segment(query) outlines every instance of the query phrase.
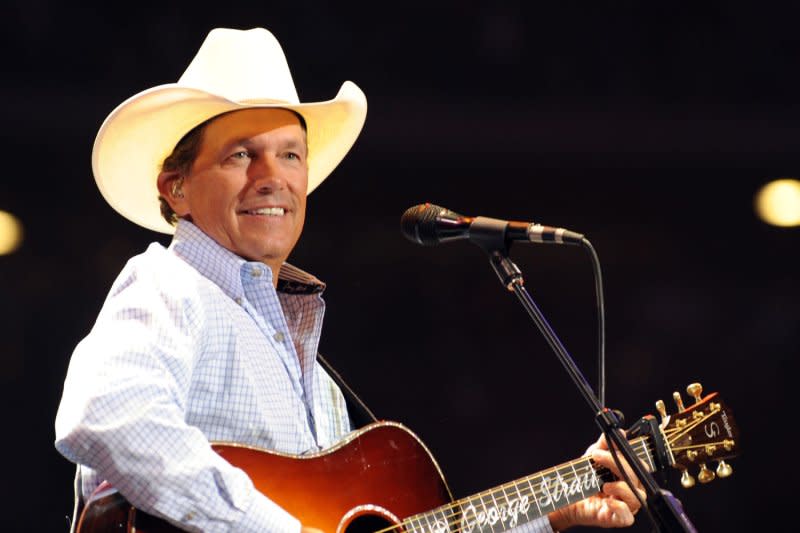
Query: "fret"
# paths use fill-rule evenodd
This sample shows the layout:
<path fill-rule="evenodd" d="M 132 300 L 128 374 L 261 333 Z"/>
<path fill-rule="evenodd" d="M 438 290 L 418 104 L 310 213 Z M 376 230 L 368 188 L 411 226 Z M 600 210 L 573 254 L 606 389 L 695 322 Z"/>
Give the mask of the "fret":
<path fill-rule="evenodd" d="M 518 524 L 525 523 L 538 516 L 530 516 L 529 512 L 531 509 L 530 497 L 521 495 L 519 491 L 517 482 L 512 482 L 501 486 L 502 491 L 506 500 L 507 510 L 507 515 L 509 518 L 509 527 L 513 527 Z M 517 494 L 517 498 L 509 497 L 506 487 L 514 489 Z"/>
<path fill-rule="evenodd" d="M 490 491 L 488 494 L 491 499 L 492 505 L 488 519 L 489 523 L 493 531 L 493 525 L 501 521 L 502 515 L 500 510 L 502 507 L 498 505 L 497 501 L 494 496 L 494 491 Z"/>
<path fill-rule="evenodd" d="M 532 476 L 528 476 L 524 479 L 526 480 L 531 492 L 531 497 L 536 505 L 538 514 L 539 516 L 543 516 L 544 514 L 539 504 L 539 499 L 532 483 L 531 482 Z"/>
<path fill-rule="evenodd" d="M 454 504 L 450 506 L 451 512 L 450 516 L 447 521 L 450 532 L 458 532 L 462 531 L 461 525 L 462 525 L 464 516 L 463 512 L 462 507 L 458 502 L 454 502 Z"/>
<path fill-rule="evenodd" d="M 535 487 L 534 492 L 535 499 L 542 515 L 545 515 L 557 509 L 550 491 L 550 476 L 546 474 L 550 474 L 554 471 L 552 470 L 533 476 L 534 481 L 533 486 Z"/>
<path fill-rule="evenodd" d="M 573 475 L 573 480 L 570 487 L 570 492 L 573 493 L 573 487 L 580 492 L 580 499 L 584 499 L 586 497 L 584 491 L 582 487 L 581 478 L 575 468 L 575 462 L 570 462 L 569 464 L 571 468 Z"/>
<path fill-rule="evenodd" d="M 567 505 L 573 502 L 569 499 L 570 494 L 570 486 L 564 479 L 566 476 L 569 480 L 569 469 L 567 472 L 563 472 L 563 466 L 561 466 L 556 469 L 556 476 L 558 483 L 562 491 L 562 495 L 566 498 Z"/>
<path fill-rule="evenodd" d="M 433 510 L 430 514 L 433 520 L 433 525 L 429 533 L 447 533 L 449 528 L 449 523 L 447 517 L 447 512 L 448 508 L 446 506 Z"/>
<path fill-rule="evenodd" d="M 535 495 L 527 496 L 528 495 L 523 496 L 519 489 L 519 482 L 514 482 L 513 485 L 520 503 L 519 504 L 519 509 L 524 515 L 527 522 L 542 515 L 540 514 L 530 513 L 534 515 L 532 516 L 528 513 L 531 509 L 531 500 L 536 500 Z"/>
<path fill-rule="evenodd" d="M 422 515 L 422 519 L 423 517 L 425 521 L 424 529 L 423 529 L 426 533 L 430 533 L 432 531 L 430 519 L 429 521 L 429 513 L 426 513 Z"/>
<path fill-rule="evenodd" d="M 406 521 L 411 524 L 412 528 L 412 532 L 417 533 L 425 533 L 424 527 L 421 522 L 419 515 L 415 517 L 411 517 Z M 414 522 L 416 518 L 416 525 Z"/>
<path fill-rule="evenodd" d="M 516 515 L 512 515 L 512 513 L 516 513 L 518 508 L 519 502 L 511 500 L 506 493 L 504 485 L 500 485 L 499 487 L 505 501 L 503 505 L 501 515 L 501 520 L 505 523 L 507 519 L 511 528 L 517 521 Z"/>
<path fill-rule="evenodd" d="M 583 496 L 584 498 L 594 494 L 599 493 L 601 489 L 600 482 L 597 472 L 595 469 L 593 461 L 587 457 L 575 462 L 575 464 L 581 464 L 579 471 L 583 471 L 582 478 Z"/>
<path fill-rule="evenodd" d="M 485 494 L 480 494 L 479 497 L 483 510 L 485 518 L 484 524 L 488 524 L 490 532 L 494 533 L 494 528 L 493 526 L 491 512 L 494 508 L 492 507 L 487 508 L 485 497 Z M 480 529 L 483 531 L 483 528 Z"/>
<path fill-rule="evenodd" d="M 430 522 L 428 518 L 429 513 L 424 513 L 418 514 L 416 519 L 418 528 L 421 533 L 430 533 Z"/>

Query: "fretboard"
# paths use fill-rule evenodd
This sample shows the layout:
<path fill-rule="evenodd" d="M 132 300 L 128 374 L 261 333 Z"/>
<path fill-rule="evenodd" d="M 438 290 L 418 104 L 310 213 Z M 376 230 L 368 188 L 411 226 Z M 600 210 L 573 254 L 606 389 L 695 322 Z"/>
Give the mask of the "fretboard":
<path fill-rule="evenodd" d="M 605 469 L 596 467 L 590 458 L 583 457 L 499 486 L 427 512 L 412 516 L 403 521 L 402 527 L 412 533 L 500 533 L 598 493 L 603 482 L 613 480 L 613 475 Z M 644 436 L 629 442 L 638 457 L 654 470 L 653 459 Z"/>

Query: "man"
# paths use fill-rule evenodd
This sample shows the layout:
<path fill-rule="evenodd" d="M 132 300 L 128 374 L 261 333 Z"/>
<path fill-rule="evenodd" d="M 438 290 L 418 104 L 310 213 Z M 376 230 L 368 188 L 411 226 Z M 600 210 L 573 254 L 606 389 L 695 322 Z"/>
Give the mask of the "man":
<path fill-rule="evenodd" d="M 112 112 L 99 130 L 93 153 L 93 170 L 99 188 L 111 206 L 138 225 L 175 235 L 168 250 L 154 243 L 145 253 L 131 259 L 115 282 L 90 334 L 74 349 L 56 422 L 56 448 L 77 465 L 78 499 L 84 501 L 106 479 L 134 506 L 189 531 L 309 531 L 315 524 L 303 524 L 255 489 L 247 474 L 229 464 L 211 449 L 210 441 L 227 441 L 299 455 L 333 445 L 352 429 L 342 393 L 316 359 L 324 306 L 321 281 L 285 262 L 303 230 L 307 194 L 331 172 L 354 143 L 365 121 L 366 99 L 356 85 L 346 81 L 333 101 L 300 104 L 281 47 L 270 33 L 262 29 L 243 31 L 220 29 L 212 31 L 178 83 L 160 86 L 135 95 Z M 618 482 L 604 484 L 603 495 L 582 501 L 523 528 L 545 532 L 578 524 L 619 526 L 631 523 L 640 503 L 625 484 Z M 596 462 L 617 471 L 601 440 L 592 447 Z"/>

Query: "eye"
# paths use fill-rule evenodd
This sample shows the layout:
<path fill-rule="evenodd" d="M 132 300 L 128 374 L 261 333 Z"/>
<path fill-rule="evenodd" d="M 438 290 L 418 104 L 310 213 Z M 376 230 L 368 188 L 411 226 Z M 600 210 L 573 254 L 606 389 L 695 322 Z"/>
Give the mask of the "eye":
<path fill-rule="evenodd" d="M 234 153 L 229 156 L 229 159 L 240 160 L 245 159 L 250 157 L 250 153 L 248 151 L 242 150 Z"/>
<path fill-rule="evenodd" d="M 283 154 L 283 158 L 292 161 L 298 161 L 296 162 L 302 161 L 303 157 L 301 153 L 293 151 L 285 151 Z"/>

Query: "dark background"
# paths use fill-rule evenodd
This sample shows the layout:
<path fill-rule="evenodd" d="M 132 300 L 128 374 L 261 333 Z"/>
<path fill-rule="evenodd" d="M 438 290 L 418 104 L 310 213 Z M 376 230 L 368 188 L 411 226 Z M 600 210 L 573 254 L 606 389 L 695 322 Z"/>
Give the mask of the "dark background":
<path fill-rule="evenodd" d="M 117 104 L 140 90 L 177 80 L 211 27 L 265 27 L 274 32 L 284 46 L 302 101 L 331 99 L 346 78 L 359 83 L 370 101 L 366 127 L 348 157 L 310 198 L 306 231 L 291 260 L 329 282 L 327 320 L 321 349 L 380 416 L 404 422 L 429 444 L 456 494 L 462 496 L 580 455 L 597 434 L 591 413 L 515 297 L 502 289 L 479 247 L 463 242 L 427 249 L 412 245 L 399 234 L 399 217 L 406 208 L 428 200 L 466 214 L 539 221 L 586 233 L 602 262 L 607 313 L 608 403 L 633 419 L 654 411 L 653 402 L 661 397 L 674 412 L 671 394 L 695 380 L 720 393 L 735 413 L 743 438 L 733 477 L 689 490 L 670 484 L 699 531 L 748 531 L 789 524 L 796 518 L 780 479 L 793 463 L 792 421 L 800 329 L 800 231 L 766 226 L 753 215 L 753 193 L 769 179 L 800 175 L 798 153 L 800 48 L 797 4 L 727 1 L 693 2 L 689 8 L 670 2 L 411 2 L 364 5 L 337 2 L 223 3 L 207 9 L 191 4 L 122 3 L 117 7 L 86 7 L 44 0 L 5 4 L 0 22 L 3 178 L 0 182 L 0 208 L 14 213 L 25 223 L 26 239 L 18 253 L 0 258 L 0 401 L 3 411 L 3 531 L 66 531 L 73 467 L 53 450 L 53 422 L 71 349 L 89 329 L 108 289 L 126 259 L 164 237 L 130 224 L 104 203 L 91 178 L 90 151 L 99 124 Z M 596 319 L 592 271 L 587 254 L 573 247 L 519 246 L 511 251 L 537 303 L 591 383 L 596 384 Z M 642 514 L 635 532 L 652 529 Z"/>

